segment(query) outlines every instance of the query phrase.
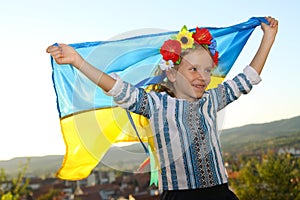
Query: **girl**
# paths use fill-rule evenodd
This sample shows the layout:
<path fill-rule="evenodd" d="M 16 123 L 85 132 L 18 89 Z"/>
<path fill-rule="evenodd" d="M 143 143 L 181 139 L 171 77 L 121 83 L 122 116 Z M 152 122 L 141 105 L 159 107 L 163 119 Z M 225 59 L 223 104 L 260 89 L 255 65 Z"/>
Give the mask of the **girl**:
<path fill-rule="evenodd" d="M 230 103 L 238 98 L 241 94 L 246 94 L 251 90 L 252 86 L 260 82 L 260 75 L 275 38 L 278 28 L 278 21 L 271 17 L 266 17 L 269 25 L 262 22 L 261 26 L 264 33 L 259 49 L 251 62 L 242 73 L 213 89 L 205 91 L 211 79 L 211 71 L 218 65 L 218 54 L 215 42 L 207 29 L 201 29 L 197 28 L 195 33 L 189 33 L 184 37 L 166 41 L 160 49 L 163 58 L 159 68 L 166 74 L 167 80 L 160 84 L 152 86 L 153 91 L 147 92 L 143 89 L 135 87 L 123 81 L 117 76 L 112 77 L 97 69 L 84 60 L 72 47 L 64 44 L 48 47 L 47 52 L 51 54 L 58 64 L 70 64 L 79 70 L 108 94 L 113 96 L 116 103 L 123 108 L 144 116 L 149 119 L 154 136 L 156 151 L 160 164 L 159 186 L 163 191 L 160 199 L 225 199 L 238 199 L 228 188 L 228 180 L 222 158 L 219 140 L 217 132 L 216 113 Z"/>

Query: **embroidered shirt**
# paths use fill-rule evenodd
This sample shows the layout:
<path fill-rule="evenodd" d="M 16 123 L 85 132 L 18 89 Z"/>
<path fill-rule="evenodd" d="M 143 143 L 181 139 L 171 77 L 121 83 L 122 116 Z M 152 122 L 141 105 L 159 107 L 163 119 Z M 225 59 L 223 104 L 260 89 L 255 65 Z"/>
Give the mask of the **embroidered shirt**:
<path fill-rule="evenodd" d="M 159 159 L 161 171 L 159 178 L 159 189 L 169 190 L 204 188 L 222 184 L 228 182 L 228 178 L 222 157 L 221 149 L 217 127 L 217 112 L 238 98 L 242 94 L 246 94 L 252 89 L 252 85 L 259 83 L 261 80 L 256 71 L 252 67 L 248 66 L 244 69 L 244 73 L 239 74 L 231 80 L 227 80 L 216 88 L 205 91 L 203 95 L 198 101 L 192 102 L 182 99 L 173 98 L 166 93 L 146 92 L 141 88 L 137 88 L 130 84 L 121 80 L 118 76 L 117 81 L 114 86 L 107 94 L 114 96 L 114 101 L 120 106 L 132 112 L 140 114 L 149 119 L 155 139 L 156 152 Z"/>

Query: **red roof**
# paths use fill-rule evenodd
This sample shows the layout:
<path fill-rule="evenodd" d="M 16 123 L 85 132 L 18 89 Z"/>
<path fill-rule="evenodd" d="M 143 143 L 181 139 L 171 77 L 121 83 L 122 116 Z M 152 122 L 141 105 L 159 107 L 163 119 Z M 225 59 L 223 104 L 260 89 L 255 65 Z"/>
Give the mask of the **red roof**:
<path fill-rule="evenodd" d="M 97 192 L 92 192 L 94 193 L 90 193 L 81 195 L 77 195 L 75 196 L 82 200 L 102 200 L 101 196 L 100 196 L 99 192 L 95 193 Z"/>

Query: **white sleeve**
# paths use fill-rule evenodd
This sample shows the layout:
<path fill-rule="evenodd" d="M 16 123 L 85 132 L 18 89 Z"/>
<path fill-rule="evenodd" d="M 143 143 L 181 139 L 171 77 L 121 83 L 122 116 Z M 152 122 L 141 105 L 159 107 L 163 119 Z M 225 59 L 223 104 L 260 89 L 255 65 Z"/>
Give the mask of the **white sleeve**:
<path fill-rule="evenodd" d="M 108 75 L 110 76 L 116 80 L 116 82 L 111 90 L 107 92 L 103 91 L 106 95 L 111 96 L 117 96 L 121 93 L 123 84 L 124 84 L 123 81 L 117 74 L 113 73 Z"/>
<path fill-rule="evenodd" d="M 258 84 L 262 80 L 260 76 L 254 68 L 249 65 L 245 67 L 243 71 L 244 73 L 248 78 L 252 85 L 254 85 Z"/>

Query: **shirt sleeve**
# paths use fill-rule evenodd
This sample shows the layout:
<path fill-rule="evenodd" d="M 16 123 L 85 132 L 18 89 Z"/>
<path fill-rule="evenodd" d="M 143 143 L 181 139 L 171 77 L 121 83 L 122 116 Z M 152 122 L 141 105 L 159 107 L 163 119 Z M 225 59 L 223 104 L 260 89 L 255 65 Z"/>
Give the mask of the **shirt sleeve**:
<path fill-rule="evenodd" d="M 253 86 L 254 85 L 258 84 L 261 80 L 261 78 L 254 68 L 250 66 L 246 66 L 246 67 L 243 71 L 243 73 L 241 73 L 234 77 L 232 80 L 228 80 L 221 84 L 216 88 L 212 90 L 212 94 L 216 99 L 217 105 L 217 109 L 218 111 L 222 109 L 229 104 L 237 99 L 243 94 L 248 94 L 251 90 Z"/>
<path fill-rule="evenodd" d="M 150 118 L 150 108 L 149 99 L 151 99 L 147 92 L 145 92 L 143 88 L 138 88 L 122 80 L 119 76 L 115 75 L 110 75 L 117 80 L 115 84 L 111 90 L 107 92 L 105 92 L 107 95 L 112 96 L 116 104 L 121 107 L 135 113 L 145 116 L 146 118 Z"/>
<path fill-rule="evenodd" d="M 124 83 L 123 81 L 117 74 L 113 73 L 108 75 L 110 76 L 116 80 L 116 81 L 113 87 L 110 91 L 106 92 L 103 90 L 104 93 L 109 96 L 114 96 L 112 97 L 119 95 L 117 94 L 121 93 L 122 89 L 123 88 L 121 88 Z"/>
<path fill-rule="evenodd" d="M 250 66 L 247 66 L 243 71 L 243 72 L 247 77 L 250 81 L 252 85 L 256 85 L 262 81 L 260 80 L 262 80 L 260 76 L 254 68 Z"/>

